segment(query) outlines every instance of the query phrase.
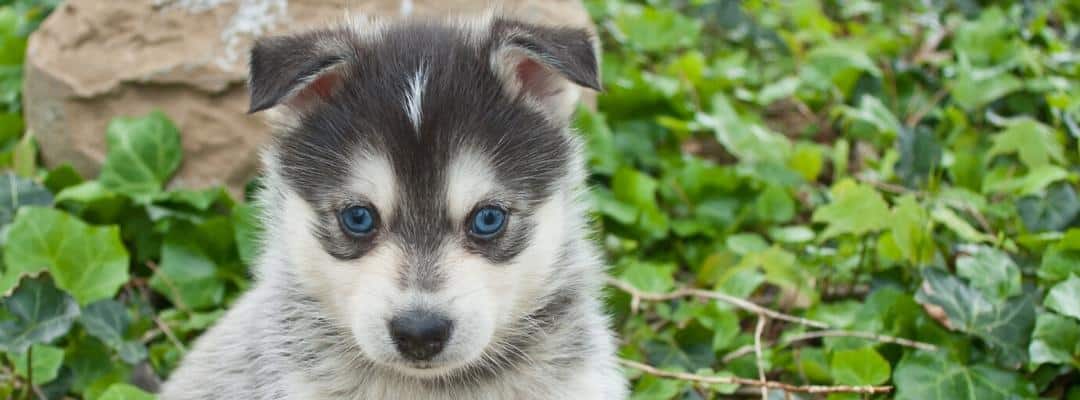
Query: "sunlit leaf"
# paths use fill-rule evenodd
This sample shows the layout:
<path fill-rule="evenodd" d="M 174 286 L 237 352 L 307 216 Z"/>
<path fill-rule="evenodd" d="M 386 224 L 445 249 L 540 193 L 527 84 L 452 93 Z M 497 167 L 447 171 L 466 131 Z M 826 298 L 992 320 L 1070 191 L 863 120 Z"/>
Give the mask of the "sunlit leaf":
<path fill-rule="evenodd" d="M 155 111 L 144 117 L 114 119 L 107 128 L 108 154 L 101 171 L 100 182 L 107 189 L 131 196 L 137 199 L 146 200 L 160 192 L 164 184 L 179 166 L 181 161 L 180 136 L 178 130 L 163 113 Z"/>
<path fill-rule="evenodd" d="M 69 293 L 81 304 L 88 304 L 94 301 L 110 297 L 128 280 L 128 254 L 121 241 L 119 230 L 116 226 L 104 227 L 91 226 L 66 213 L 51 209 L 36 207 L 25 207 L 20 209 L 4 243 L 4 260 L 8 270 L 5 274 L 5 283 L 12 274 L 32 273 L 48 269 L 59 287 Z"/>

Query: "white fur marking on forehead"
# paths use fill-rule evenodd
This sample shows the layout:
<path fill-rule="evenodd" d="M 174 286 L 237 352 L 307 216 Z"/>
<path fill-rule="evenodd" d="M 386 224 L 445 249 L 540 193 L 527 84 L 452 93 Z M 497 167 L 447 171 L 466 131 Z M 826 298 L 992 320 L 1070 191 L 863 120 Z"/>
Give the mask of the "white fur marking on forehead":
<path fill-rule="evenodd" d="M 407 114 L 418 136 L 422 119 L 422 108 L 423 96 L 427 82 L 427 68 L 422 66 L 409 80 L 404 106 Z"/>
<path fill-rule="evenodd" d="M 450 216 L 457 221 L 463 221 L 478 202 L 485 200 L 496 188 L 496 177 L 488 160 L 480 156 L 475 151 L 467 151 L 460 154 L 452 161 L 448 170 L 447 187 L 447 203 Z"/>
<path fill-rule="evenodd" d="M 352 193 L 361 195 L 373 203 L 379 213 L 385 218 L 393 211 L 397 192 L 395 174 L 389 161 L 385 156 L 364 154 L 352 161 L 350 173 L 352 178 L 347 189 Z"/>
<path fill-rule="evenodd" d="M 400 8 L 400 14 L 403 16 L 410 16 L 413 12 L 414 6 L 412 0 L 402 0 Z"/>

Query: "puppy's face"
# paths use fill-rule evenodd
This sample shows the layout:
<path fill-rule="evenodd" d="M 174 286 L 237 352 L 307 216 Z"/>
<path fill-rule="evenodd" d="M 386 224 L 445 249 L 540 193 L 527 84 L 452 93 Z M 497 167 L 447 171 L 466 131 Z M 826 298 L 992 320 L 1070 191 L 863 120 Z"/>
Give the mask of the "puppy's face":
<path fill-rule="evenodd" d="M 585 31 L 543 28 L 497 19 L 462 25 L 415 22 L 383 27 L 365 26 L 261 40 L 252 53 L 252 111 L 273 108 L 282 116 L 282 134 L 269 157 L 270 175 L 281 181 L 276 210 L 269 210 L 276 231 L 269 246 L 282 246 L 292 271 L 308 294 L 322 302 L 333 321 L 351 334 L 364 358 L 409 375 L 424 377 L 444 376 L 465 367 L 517 356 L 513 338 L 532 330 L 539 310 L 554 301 L 565 245 L 580 224 L 572 192 L 581 181 L 576 143 L 566 130 L 579 85 L 598 88 L 594 46 Z"/>

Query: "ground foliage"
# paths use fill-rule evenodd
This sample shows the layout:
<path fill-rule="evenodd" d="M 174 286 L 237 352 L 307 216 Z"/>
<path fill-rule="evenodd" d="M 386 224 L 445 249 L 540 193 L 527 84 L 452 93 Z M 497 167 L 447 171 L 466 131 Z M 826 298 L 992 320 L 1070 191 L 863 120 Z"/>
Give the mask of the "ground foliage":
<path fill-rule="evenodd" d="M 577 123 L 588 142 L 597 235 L 611 263 L 611 276 L 642 292 L 660 294 L 686 287 L 712 290 L 827 324 L 834 330 L 894 336 L 934 345 L 934 351 L 842 335 L 799 341 L 811 328 L 771 318 L 761 331 L 761 357 L 746 348 L 755 342 L 757 315 L 720 302 L 683 298 L 650 302 L 613 287 L 608 300 L 621 341 L 620 356 L 664 369 L 715 377 L 759 378 L 799 385 L 894 385 L 894 392 L 869 397 L 929 400 L 960 399 L 1080 398 L 1080 200 L 1077 196 L 1080 117 L 1080 4 L 1075 1 L 760 1 L 705 0 L 673 1 L 588 0 L 603 43 L 604 92 L 595 111 L 581 110 Z M 0 274 L 0 398 L 45 396 L 119 400 L 153 398 L 131 385 L 169 375 L 189 345 L 246 288 L 257 228 L 252 207 L 221 189 L 167 190 L 165 184 L 181 163 L 181 135 L 163 112 L 118 118 L 107 128 L 108 156 L 97 180 L 85 180 L 69 167 L 39 168 L 32 134 L 23 134 L 19 93 L 25 37 L 56 1 L 0 0 L 0 166 L 0 217 L 3 256 Z M 700 399 L 761 395 L 756 389 L 660 378 L 629 368 L 635 399 Z M 829 399 L 858 398 L 855 394 L 830 394 Z"/>

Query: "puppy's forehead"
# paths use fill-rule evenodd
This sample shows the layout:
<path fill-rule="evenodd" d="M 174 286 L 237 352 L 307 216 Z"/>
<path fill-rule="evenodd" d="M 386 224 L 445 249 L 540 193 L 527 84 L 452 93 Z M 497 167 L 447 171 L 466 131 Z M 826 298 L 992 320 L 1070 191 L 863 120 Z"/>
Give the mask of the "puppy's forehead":
<path fill-rule="evenodd" d="M 400 209 L 438 209 L 442 212 L 424 219 L 453 217 L 461 218 L 482 191 L 458 189 L 484 183 L 524 200 L 539 202 L 550 194 L 558 179 L 565 174 L 573 146 L 560 124 L 554 123 L 519 99 L 509 98 L 497 74 L 491 69 L 491 39 L 478 39 L 476 28 L 456 28 L 450 25 L 416 23 L 384 28 L 377 36 L 353 36 L 349 39 L 357 54 L 342 86 L 330 100 L 308 112 L 291 131 L 281 137 L 278 148 L 283 176 L 305 199 L 317 203 L 335 191 L 365 189 L 355 186 L 364 179 L 377 183 L 360 192 Z M 377 204 L 382 210 L 389 206 Z"/>

